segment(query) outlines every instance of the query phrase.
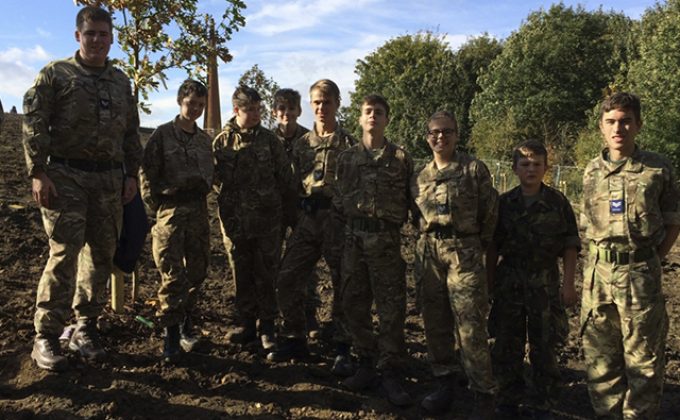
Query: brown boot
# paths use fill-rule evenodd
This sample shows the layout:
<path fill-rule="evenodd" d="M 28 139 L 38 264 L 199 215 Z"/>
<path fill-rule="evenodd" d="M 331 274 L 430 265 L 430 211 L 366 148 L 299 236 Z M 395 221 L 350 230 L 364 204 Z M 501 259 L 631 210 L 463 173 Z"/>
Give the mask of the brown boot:
<path fill-rule="evenodd" d="M 31 357 L 36 363 L 39 368 L 54 371 L 64 371 L 68 365 L 68 360 L 62 353 L 59 341 L 57 337 L 55 337 L 38 334 L 35 338 Z"/>
<path fill-rule="evenodd" d="M 395 370 L 387 370 L 383 372 L 381 385 L 387 394 L 387 399 L 393 404 L 400 407 L 408 406 L 414 403 L 411 397 L 404 389 L 402 384 L 403 378 Z"/>
<path fill-rule="evenodd" d="M 495 400 L 493 394 L 487 394 L 483 393 L 475 392 L 474 397 L 474 408 L 471 414 L 468 418 L 468 420 L 489 420 L 494 419 L 495 405 Z"/>

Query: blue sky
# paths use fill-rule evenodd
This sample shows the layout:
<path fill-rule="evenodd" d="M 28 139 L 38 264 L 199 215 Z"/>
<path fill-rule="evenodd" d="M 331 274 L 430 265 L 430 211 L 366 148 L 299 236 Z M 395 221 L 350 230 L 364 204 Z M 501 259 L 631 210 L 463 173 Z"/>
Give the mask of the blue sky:
<path fill-rule="evenodd" d="M 228 45 L 234 58 L 232 62 L 219 66 L 223 124 L 231 115 L 230 97 L 241 74 L 255 64 L 282 87 L 292 87 L 301 92 L 303 97 L 302 123 L 309 126 L 312 118 L 306 99 L 309 85 L 320 78 L 330 78 L 339 84 L 345 105 L 353 88 L 355 63 L 394 37 L 426 30 L 447 34 L 447 40 L 454 50 L 468 39 L 486 32 L 501 40 L 518 29 L 530 12 L 549 7 L 554 2 L 529 0 L 518 1 L 406 0 L 302 0 L 246 1 L 246 26 L 236 33 Z M 22 94 L 28 89 L 40 68 L 50 61 L 72 55 L 79 48 L 74 38 L 75 16 L 78 10 L 72 0 L 3 0 L 0 16 L 0 98 L 7 112 L 14 104 L 20 111 Z M 186 76 L 182 71 L 169 72 L 168 89 L 153 93 L 150 98 L 152 114 L 141 114 L 142 125 L 153 127 L 169 120 L 177 113 L 176 89 Z M 592 1 L 563 1 L 567 5 L 582 5 L 588 10 L 602 9 L 619 11 L 633 18 L 639 18 L 646 9 L 655 5 L 653 0 L 598 0 Z M 200 10 L 221 16 L 225 2 L 221 0 L 199 0 Z M 123 58 L 115 44 L 109 56 Z"/>

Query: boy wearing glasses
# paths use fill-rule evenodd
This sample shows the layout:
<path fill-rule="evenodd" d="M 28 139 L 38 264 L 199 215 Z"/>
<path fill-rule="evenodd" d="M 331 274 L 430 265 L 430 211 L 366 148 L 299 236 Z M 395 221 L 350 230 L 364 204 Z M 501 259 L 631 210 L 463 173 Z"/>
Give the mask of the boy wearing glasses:
<path fill-rule="evenodd" d="M 262 347 L 267 350 L 274 346 L 274 322 L 277 312 L 274 285 L 279 268 L 282 209 L 282 205 L 285 194 L 292 186 L 292 171 L 285 149 L 274 133 L 261 126 L 260 122 L 262 109 L 261 98 L 257 91 L 249 87 L 241 86 L 235 90 L 232 99 L 234 116 L 212 143 L 215 161 L 216 183 L 219 190 L 218 202 L 220 223 L 227 252 L 236 286 L 236 305 L 239 319 L 237 326 L 228 333 L 227 337 L 230 342 L 245 345 L 257 340 L 258 331 Z M 259 319 L 259 331 L 256 325 Z"/>
<path fill-rule="evenodd" d="M 488 169 L 481 161 L 455 149 L 458 138 L 458 129 L 455 117 L 450 112 L 440 111 L 431 116 L 428 123 L 427 141 L 433 153 L 433 160 L 411 179 L 411 193 L 417 207 L 421 235 L 417 243 L 417 256 L 420 260 L 421 274 L 422 311 L 429 354 L 434 375 L 438 379 L 439 389 L 422 400 L 423 408 L 433 414 L 447 411 L 454 393 L 454 374 L 457 364 L 454 352 L 454 341 L 460 342 L 460 359 L 475 397 L 474 414 L 469 418 L 491 418 L 493 414 L 493 401 L 497 386 L 492 375 L 487 332 L 488 298 L 486 275 L 483 262 L 483 254 L 494 233 L 498 211 L 498 195 L 493 187 Z"/>
<path fill-rule="evenodd" d="M 521 418 L 518 407 L 525 394 L 524 365 L 526 341 L 528 337 L 532 387 L 528 395 L 534 418 L 543 419 L 553 418 L 550 410 L 558 401 L 561 378 L 556 351 L 568 334 L 568 319 L 564 307 L 574 305 L 577 299 L 574 283 L 576 259 L 580 244 L 576 220 L 570 203 L 562 193 L 542 183 L 547 168 L 548 154 L 543 144 L 535 140 L 528 140 L 516 147 L 512 155 L 512 167 L 520 182 L 518 186 L 500 196 L 499 219 L 493 240 L 487 251 L 487 275 L 494 295 L 492 329 L 497 334 L 492 353 L 494 372 L 499 383 L 499 400 L 498 413 L 504 418 Z M 564 278 L 561 283 L 558 265 L 558 257 L 562 257 Z M 497 267 L 499 255 L 503 257 Z"/>

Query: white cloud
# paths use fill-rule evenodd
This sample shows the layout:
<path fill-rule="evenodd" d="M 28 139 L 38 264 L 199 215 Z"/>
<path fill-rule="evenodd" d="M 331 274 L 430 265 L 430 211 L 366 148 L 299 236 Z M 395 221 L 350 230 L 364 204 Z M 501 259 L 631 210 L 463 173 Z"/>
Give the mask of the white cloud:
<path fill-rule="evenodd" d="M 4 108 L 9 109 L 12 105 L 21 108 L 22 98 L 24 94 L 32 84 L 38 70 L 33 64 L 37 64 L 41 66 L 47 63 L 52 58 L 42 46 L 38 45 L 32 48 L 22 49 L 15 47 L 0 51 L 0 95 L 2 95 Z"/>
<path fill-rule="evenodd" d="M 0 62 L 4 63 L 9 62 L 32 62 L 36 61 L 45 62 L 50 59 L 50 55 L 46 52 L 42 46 L 36 45 L 34 48 L 22 49 L 14 47 L 0 52 Z"/>

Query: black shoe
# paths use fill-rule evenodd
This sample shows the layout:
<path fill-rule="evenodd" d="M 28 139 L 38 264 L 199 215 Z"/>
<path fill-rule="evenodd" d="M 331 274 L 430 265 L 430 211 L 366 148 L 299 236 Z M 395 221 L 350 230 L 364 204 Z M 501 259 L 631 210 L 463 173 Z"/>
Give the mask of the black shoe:
<path fill-rule="evenodd" d="M 331 371 L 334 375 L 343 377 L 347 377 L 351 376 L 355 373 L 355 369 L 350 352 L 350 348 L 349 344 L 345 343 L 338 343 L 336 349 L 336 355 Z"/>
<path fill-rule="evenodd" d="M 106 358 L 106 352 L 102 346 L 96 324 L 95 320 L 87 320 L 79 322 L 69 341 L 69 349 L 73 351 L 77 351 L 83 358 L 90 361 L 101 362 Z"/>
<path fill-rule="evenodd" d="M 31 357 L 39 368 L 54 371 L 62 371 L 66 369 L 68 365 L 68 360 L 62 353 L 59 341 L 57 337 L 46 336 L 39 334 L 35 337 Z"/>
<path fill-rule="evenodd" d="M 276 349 L 267 354 L 267 360 L 273 362 L 286 362 L 295 359 L 302 359 L 309 356 L 309 351 L 307 345 L 306 340 L 298 338 L 284 338 L 279 344 Z"/>
<path fill-rule="evenodd" d="M 320 330 L 320 326 L 317 319 L 316 314 L 316 307 L 312 306 L 313 307 L 306 307 L 305 310 L 307 332 L 308 338 L 318 338 L 321 332 Z"/>
<path fill-rule="evenodd" d="M 393 404 L 400 407 L 408 406 L 413 404 L 413 401 L 411 397 L 404 389 L 402 385 L 402 380 L 396 372 L 392 370 L 388 370 L 383 373 L 381 384 L 387 395 L 388 400 Z"/>
<path fill-rule="evenodd" d="M 177 324 L 165 328 L 165 334 L 163 350 L 163 361 L 167 363 L 176 363 L 179 359 L 181 355 L 180 344 L 180 328 Z"/>
<path fill-rule="evenodd" d="M 266 351 L 271 351 L 275 346 L 275 328 L 273 320 L 260 320 L 259 330 L 259 334 L 262 347 Z"/>
<path fill-rule="evenodd" d="M 378 375 L 372 362 L 363 362 L 362 360 L 355 374 L 345 379 L 342 383 L 348 389 L 355 392 L 359 392 L 376 386 L 379 382 L 380 378 Z"/>
<path fill-rule="evenodd" d="M 435 415 L 444 413 L 449 410 L 454 394 L 454 389 L 455 379 L 452 374 L 438 378 L 439 387 L 436 391 L 428 395 L 422 400 L 421 405 L 428 413 Z"/>
<path fill-rule="evenodd" d="M 184 321 L 179 325 L 180 331 L 180 345 L 182 349 L 186 352 L 191 352 L 199 341 L 199 337 L 195 333 L 193 323 L 191 318 L 188 314 L 184 319 Z"/>
<path fill-rule="evenodd" d="M 232 329 L 227 333 L 226 337 L 229 342 L 233 344 L 237 344 L 244 345 L 257 341 L 256 321 L 254 319 L 250 320 L 246 320 L 243 324 Z"/>

